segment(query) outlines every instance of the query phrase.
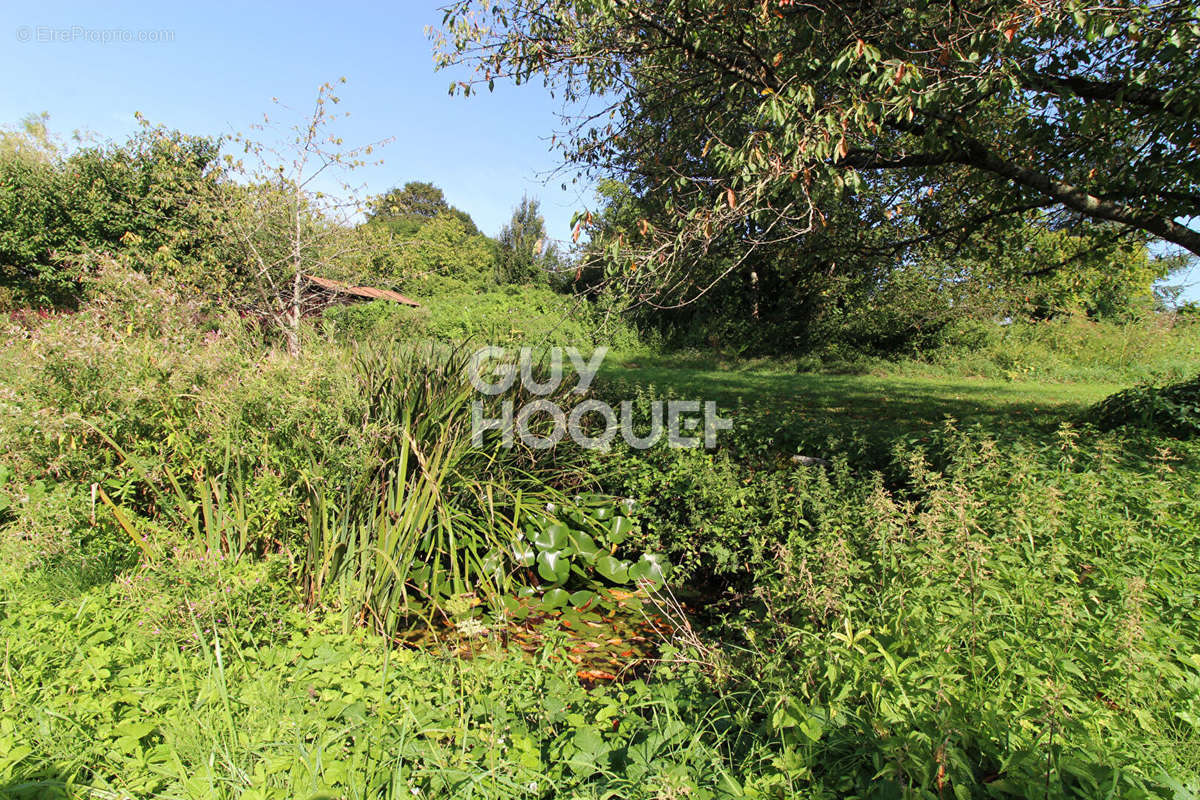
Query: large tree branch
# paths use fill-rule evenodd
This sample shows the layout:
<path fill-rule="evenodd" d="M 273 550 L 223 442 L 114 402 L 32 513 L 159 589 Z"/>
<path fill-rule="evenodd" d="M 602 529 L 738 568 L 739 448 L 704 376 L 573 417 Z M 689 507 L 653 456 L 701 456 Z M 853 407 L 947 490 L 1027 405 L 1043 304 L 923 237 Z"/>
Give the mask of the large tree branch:
<path fill-rule="evenodd" d="M 1018 75 L 1022 83 L 1027 89 L 1061 96 L 1072 96 L 1091 101 L 1124 103 L 1156 112 L 1170 114 L 1190 121 L 1193 117 L 1180 108 L 1167 103 L 1162 92 L 1155 89 L 1134 86 L 1127 82 L 1094 80 L 1078 76 L 1047 75 L 1028 71 Z"/>
<path fill-rule="evenodd" d="M 838 161 L 838 165 L 857 169 L 880 170 L 937 166 L 954 163 L 961 163 L 961 153 L 947 149 L 939 152 L 924 153 L 920 152 L 896 156 L 884 154 L 874 150 L 852 150 L 844 157 Z"/>
<path fill-rule="evenodd" d="M 1148 213 L 1109 197 L 1096 196 L 1077 186 L 1021 166 L 1001 158 L 977 141 L 966 137 L 958 137 L 957 146 L 934 152 L 892 156 L 869 150 L 850 151 L 838 164 L 859 169 L 895 169 L 928 167 L 956 163 L 994 174 L 1020 186 L 1030 189 L 1068 208 L 1091 218 L 1105 220 L 1140 229 L 1185 248 L 1200 256 L 1200 233 L 1176 222 L 1169 217 Z"/>
<path fill-rule="evenodd" d="M 962 142 L 963 155 L 962 163 L 1005 178 L 1016 184 L 1038 192 L 1053 199 L 1068 208 L 1090 217 L 1110 221 L 1140 229 L 1185 248 L 1196 255 L 1200 255 L 1200 233 L 1177 223 L 1173 219 L 1148 213 L 1115 201 L 1098 197 L 1077 186 L 1021 166 L 998 156 L 976 141 L 964 138 Z"/>

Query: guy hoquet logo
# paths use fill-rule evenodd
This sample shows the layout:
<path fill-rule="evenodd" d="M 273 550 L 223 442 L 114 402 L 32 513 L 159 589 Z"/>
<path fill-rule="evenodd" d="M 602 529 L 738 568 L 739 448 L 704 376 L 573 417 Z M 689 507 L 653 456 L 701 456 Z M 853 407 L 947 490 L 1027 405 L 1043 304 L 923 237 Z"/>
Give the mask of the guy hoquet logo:
<path fill-rule="evenodd" d="M 510 447 L 518 439 L 530 449 L 550 449 L 567 436 L 584 448 L 607 450 L 618 433 L 634 449 L 648 449 L 666 436 L 669 446 L 715 448 L 718 431 L 731 430 L 732 420 L 718 416 L 716 402 L 695 400 L 651 401 L 649 405 L 649 430 L 641 435 L 635 433 L 633 401 L 620 401 L 618 409 L 598 399 L 585 399 L 568 409 L 548 398 L 561 388 L 564 378 L 564 353 L 570 361 L 578 380 L 569 393 L 581 396 L 586 394 L 607 355 L 608 347 L 597 348 L 588 359 L 576 348 L 551 348 L 549 352 L 549 376 L 540 380 L 535 375 L 535 362 L 531 348 L 521 348 L 514 364 L 507 348 L 492 346 L 475 351 L 469 363 L 468 377 L 473 387 L 483 395 L 498 396 L 510 390 L 517 381 L 530 394 L 538 398 L 517 407 L 512 399 L 500 401 L 500 417 L 486 417 L 485 401 L 478 399 L 472 401 L 472 441 L 481 445 L 485 431 L 500 431 L 503 446 Z M 552 429 L 543 435 L 531 431 L 531 421 L 543 415 L 553 421 Z M 603 431 L 594 425 L 585 428 L 583 422 L 590 414 L 604 420 Z"/>

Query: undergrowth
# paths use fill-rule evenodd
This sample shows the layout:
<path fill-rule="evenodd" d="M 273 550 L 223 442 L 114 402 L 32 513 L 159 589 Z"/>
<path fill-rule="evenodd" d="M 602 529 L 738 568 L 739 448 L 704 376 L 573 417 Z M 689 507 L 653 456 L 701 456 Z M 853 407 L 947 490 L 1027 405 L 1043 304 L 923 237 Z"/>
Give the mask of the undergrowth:
<path fill-rule="evenodd" d="M 10 322 L 0 354 L 0 497 L 0 797 L 336 797 L 1189 797 L 1200 791 L 1200 451 L 1197 444 L 1130 427 L 1107 432 L 1067 422 L 1107 388 L 1084 387 L 1054 402 L 1020 387 L 955 383 L 931 403 L 929 382 L 746 374 L 657 369 L 660 391 L 694 397 L 708 389 L 751 394 L 719 451 L 615 448 L 540 464 L 463 445 L 459 416 L 425 416 L 462 387 L 437 377 L 433 364 L 387 357 L 384 364 L 312 329 L 299 359 L 270 352 L 237 317 L 213 316 L 164 287 L 122 278 L 77 314 Z M 530 529 L 519 584 L 546 599 L 588 592 L 591 567 L 630 576 L 623 553 L 663 554 L 674 567 L 661 613 L 675 616 L 658 660 L 629 680 L 584 684 L 569 657 L 579 641 L 545 630 L 534 653 L 490 636 L 466 660 L 439 649 L 392 647 L 363 610 L 393 608 L 396 589 L 418 589 L 430 569 L 443 569 L 467 632 L 488 627 L 461 590 L 492 568 L 485 557 L 454 573 L 459 541 L 517 531 L 477 530 L 481 497 L 497 498 L 497 518 L 513 527 L 506 491 L 553 515 L 591 485 L 593 474 L 605 496 L 636 500 L 638 526 L 614 522 L 612 508 L 562 518 L 606 525 L 611 540 L 581 537 L 568 525 Z M 337 572 L 336 591 L 313 592 L 312 576 L 365 540 L 311 529 L 320 486 L 357 533 L 378 523 L 388 534 L 353 551 L 370 570 Z M 625 391 L 643 375 L 636 364 L 609 378 L 600 394 Z M 435 450 L 463 474 L 428 485 Z M 439 527 L 399 524 L 417 506 L 451 522 Z M 418 554 L 401 567 L 374 558 L 390 552 Z M 604 615 L 558 618 L 604 627 Z M 373 607 L 358 590 L 386 585 Z M 390 485 L 403 502 L 379 505 Z M 943 419 L 957 408 L 970 422 Z"/>

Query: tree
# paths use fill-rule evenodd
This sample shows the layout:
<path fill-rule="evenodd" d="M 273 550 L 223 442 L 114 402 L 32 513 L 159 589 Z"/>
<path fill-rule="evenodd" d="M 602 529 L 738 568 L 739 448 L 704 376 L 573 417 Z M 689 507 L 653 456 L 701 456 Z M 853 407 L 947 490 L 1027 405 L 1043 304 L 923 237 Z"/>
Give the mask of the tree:
<path fill-rule="evenodd" d="M 353 236 L 355 217 L 364 209 L 351 186 L 343 183 L 338 196 L 319 189 L 318 179 L 363 165 L 362 157 L 371 154 L 382 142 L 347 150 L 331 128 L 337 117 L 330 108 L 340 102 L 331 83 L 321 85 L 312 113 L 290 128 L 280 145 L 272 145 L 242 137 L 232 137 L 252 160 L 249 166 L 226 155 L 227 171 L 241 179 L 222 182 L 223 235 L 237 247 L 241 258 L 230 266 L 229 291 L 233 300 L 259 313 L 285 335 L 289 354 L 300 353 L 300 323 L 306 309 L 307 275 L 323 272 L 365 241 Z M 269 119 L 254 129 L 262 131 Z"/>
<path fill-rule="evenodd" d="M 74 303 L 82 289 L 80 280 L 88 255 L 98 253 L 126 257 L 141 271 L 168 271 L 176 278 L 193 278 L 224 263 L 229 256 L 217 237 L 212 201 L 220 181 L 219 142 L 163 129 L 145 129 L 124 143 L 84 147 L 71 153 L 48 134 L 44 115 L 25 120 L 23 132 L 0 134 L 0 287 L 7 287 L 16 302 L 56 305 Z"/>
<path fill-rule="evenodd" d="M 481 233 L 468 213 L 450 205 L 445 198 L 443 190 L 430 182 L 412 181 L 402 187 L 394 188 L 371 201 L 368 219 L 370 223 L 386 227 L 398 236 L 406 237 L 414 235 L 422 226 L 440 215 L 448 213 L 456 216 L 470 234 Z"/>
<path fill-rule="evenodd" d="M 464 287 L 483 289 L 492 284 L 497 255 L 495 242 L 467 228 L 459 215 L 445 210 L 424 223 L 416 234 L 408 238 L 392 237 L 392 241 L 374 253 L 372 275 L 381 282 L 399 284 L 406 293 L 419 296 L 433 294 L 441 289 Z"/>
<path fill-rule="evenodd" d="M 451 87 L 464 93 L 507 77 L 519 83 L 540 77 L 569 104 L 591 96 L 593 103 L 556 138 L 568 163 L 597 176 L 619 176 L 659 214 L 607 241 L 609 280 L 638 284 L 648 298 L 692 282 L 695 297 L 709 284 L 691 280 L 713 245 L 737 240 L 727 273 L 737 273 L 743 253 L 820 233 L 846 251 L 848 241 L 887 251 L 892 261 L 909 259 L 908 249 L 951 237 L 970 246 L 999 232 L 1068 226 L 1082 219 L 1165 240 L 1200 255 L 1200 232 L 1187 223 L 1200 214 L 1200 73 L 1194 67 L 1200 33 L 1195 7 L 1182 0 L 1088 4 L 1080 0 L 931 3 L 764 0 L 512 0 L 500 3 L 463 0 L 450 8 L 438 45 L 440 64 L 470 63 L 475 77 Z M 843 228 L 827 232 L 835 218 Z"/>
<path fill-rule="evenodd" d="M 546 282 L 550 272 L 558 267 L 560 263 L 557 246 L 548 238 L 544 219 L 540 213 L 540 203 L 536 200 L 524 195 L 513 212 L 510 222 L 505 225 L 500 234 L 497 264 L 497 278 L 502 283 L 529 284 Z"/>

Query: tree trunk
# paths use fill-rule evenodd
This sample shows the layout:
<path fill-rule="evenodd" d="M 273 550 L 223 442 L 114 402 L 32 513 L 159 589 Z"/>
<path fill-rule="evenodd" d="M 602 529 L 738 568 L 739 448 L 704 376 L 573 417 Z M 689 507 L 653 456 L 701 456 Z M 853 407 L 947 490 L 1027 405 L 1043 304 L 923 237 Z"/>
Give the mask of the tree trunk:
<path fill-rule="evenodd" d="M 300 326 L 304 276 L 302 269 L 301 229 L 300 208 L 301 197 L 297 194 L 293 208 L 294 222 L 292 248 L 293 276 L 290 304 L 286 318 L 287 327 L 286 332 L 287 345 L 289 354 L 293 356 L 300 355 Z"/>

